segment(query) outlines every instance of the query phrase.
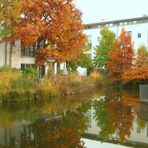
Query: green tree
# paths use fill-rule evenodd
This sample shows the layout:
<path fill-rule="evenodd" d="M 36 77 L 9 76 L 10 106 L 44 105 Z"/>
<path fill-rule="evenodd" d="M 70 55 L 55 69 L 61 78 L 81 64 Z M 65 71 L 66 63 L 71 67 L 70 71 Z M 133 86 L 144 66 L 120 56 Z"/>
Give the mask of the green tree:
<path fill-rule="evenodd" d="M 143 67 L 148 66 L 148 51 L 145 46 L 146 45 L 141 45 L 138 49 L 137 53 L 136 64 L 137 67 Z"/>
<path fill-rule="evenodd" d="M 83 52 L 82 52 L 76 57 L 78 58 L 72 59 L 71 60 L 67 62 L 67 66 L 68 70 L 73 71 L 77 71 L 75 70 L 79 67 L 77 66 L 83 67 L 89 69 L 93 67 L 91 58 L 86 54 Z"/>
<path fill-rule="evenodd" d="M 20 16 L 21 9 L 21 5 L 20 0 L 1 0 L 0 3 L 0 27 L 1 25 L 0 30 L 0 35 L 2 38 L 0 41 L 1 42 L 5 41 L 10 43 L 9 58 L 9 65 L 11 68 L 12 64 L 12 55 L 13 45 L 13 41 L 12 37 L 15 31 L 14 27 L 13 27 L 15 23 L 19 20 Z"/>
<path fill-rule="evenodd" d="M 96 51 L 96 55 L 94 61 L 95 66 L 97 66 L 101 69 L 106 67 L 106 62 L 107 62 L 109 58 L 109 53 L 108 55 L 110 47 L 113 42 L 113 41 L 115 38 L 115 33 L 114 33 L 111 31 L 106 27 L 105 27 L 103 28 L 102 28 L 100 32 L 101 36 L 101 40 L 99 46 L 98 45 L 95 49 Z"/>

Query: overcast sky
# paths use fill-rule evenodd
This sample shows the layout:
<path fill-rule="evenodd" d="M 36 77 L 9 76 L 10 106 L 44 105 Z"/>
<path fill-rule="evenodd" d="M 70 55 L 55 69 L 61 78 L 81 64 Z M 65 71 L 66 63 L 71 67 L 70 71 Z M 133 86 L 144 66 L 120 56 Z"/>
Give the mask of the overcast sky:
<path fill-rule="evenodd" d="M 83 14 L 82 19 L 84 23 L 87 23 L 98 22 L 103 19 L 106 20 L 129 18 L 133 17 L 137 17 L 145 15 L 148 15 L 148 0 L 74 0 L 76 5 L 81 11 Z"/>

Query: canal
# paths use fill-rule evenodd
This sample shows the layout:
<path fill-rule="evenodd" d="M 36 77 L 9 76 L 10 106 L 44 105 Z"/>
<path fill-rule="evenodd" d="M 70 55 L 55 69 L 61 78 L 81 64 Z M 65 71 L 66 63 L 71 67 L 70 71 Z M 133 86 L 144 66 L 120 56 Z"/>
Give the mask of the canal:
<path fill-rule="evenodd" d="M 140 94 L 138 91 L 126 91 L 119 89 L 107 88 L 105 89 L 100 89 L 86 96 L 84 95 L 59 98 L 52 98 L 48 100 L 44 101 L 40 100 L 28 103 L 23 103 L 4 105 L 0 105 L 0 147 L 5 148 L 32 148 L 36 147 L 45 148 L 84 148 L 91 143 L 92 148 L 95 148 L 94 144 L 97 142 L 103 144 L 114 144 L 121 147 L 124 146 L 131 147 L 144 148 L 148 148 L 148 103 L 144 101 L 144 102 L 139 98 Z"/>

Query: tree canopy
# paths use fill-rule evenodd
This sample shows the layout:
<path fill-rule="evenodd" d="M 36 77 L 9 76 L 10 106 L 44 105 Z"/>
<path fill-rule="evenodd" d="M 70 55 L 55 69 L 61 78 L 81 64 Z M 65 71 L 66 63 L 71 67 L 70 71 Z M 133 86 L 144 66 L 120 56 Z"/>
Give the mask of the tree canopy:
<path fill-rule="evenodd" d="M 110 59 L 107 63 L 107 67 L 109 71 L 109 75 L 112 80 L 115 81 L 121 81 L 122 79 L 122 72 L 123 74 L 124 70 L 128 70 L 133 68 L 134 52 L 133 45 L 131 37 L 131 35 L 125 31 L 125 28 L 123 28 L 120 35 L 119 39 L 115 40 L 112 45 L 109 52 L 110 58 Z"/>
<path fill-rule="evenodd" d="M 1 34 L 6 37 L 5 40 L 13 41 L 17 40 L 21 40 L 22 46 L 25 47 L 36 45 L 36 63 L 41 64 L 48 60 L 49 56 L 53 58 L 59 62 L 67 61 L 77 56 L 81 51 L 85 45 L 86 41 L 86 37 L 83 33 L 84 26 L 81 20 L 81 13 L 74 5 L 72 0 L 24 0 L 20 1 L 18 0 L 10 1 L 2 0 L 0 7 L 1 7 L 0 16 L 0 21 L 1 25 L 5 26 L 5 30 L 3 26 L 2 29 Z M 7 34 L 8 36 L 4 35 Z M 13 31 L 13 36 L 12 34 Z"/>
<path fill-rule="evenodd" d="M 58 1 L 54 0 L 23 0 L 22 5 L 23 6 L 22 11 L 23 16 L 20 21 L 16 26 L 16 38 L 21 39 L 22 45 L 25 46 L 29 46 L 33 44 L 37 44 L 37 48 L 36 61 L 39 64 L 41 64 L 48 60 L 49 56 L 55 59 L 55 61 L 61 62 L 70 60 L 70 59 L 75 57 L 81 50 L 85 45 L 86 40 L 86 36 L 83 33 L 83 29 L 84 27 L 81 21 L 81 14 L 79 10 L 74 5 L 72 0 L 62 0 Z"/>
<path fill-rule="evenodd" d="M 95 49 L 96 51 L 96 55 L 94 60 L 94 64 L 97 66 L 102 69 L 102 68 L 106 68 L 106 63 L 109 59 L 109 51 L 111 44 L 112 46 L 113 41 L 115 38 L 115 33 L 114 33 L 107 28 L 108 27 L 103 27 L 105 28 L 102 28 L 100 32 L 101 36 L 101 41 L 100 39 L 99 47 L 98 45 Z"/>

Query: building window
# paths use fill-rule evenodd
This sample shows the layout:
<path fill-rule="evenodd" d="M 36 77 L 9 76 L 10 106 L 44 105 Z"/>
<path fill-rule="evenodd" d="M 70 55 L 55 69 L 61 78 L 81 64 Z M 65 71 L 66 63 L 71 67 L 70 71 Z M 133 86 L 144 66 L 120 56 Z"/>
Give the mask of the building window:
<path fill-rule="evenodd" d="M 141 38 L 141 33 L 138 33 L 138 38 Z"/>
<path fill-rule="evenodd" d="M 137 133 L 141 133 L 141 130 L 138 126 L 137 129 Z"/>
<path fill-rule="evenodd" d="M 129 25 L 132 25 L 133 23 L 133 21 L 128 22 Z"/>
<path fill-rule="evenodd" d="M 123 22 L 120 22 L 119 25 L 122 26 L 123 24 Z"/>
<path fill-rule="evenodd" d="M 132 35 L 132 31 L 127 31 L 128 34 Z"/>
<path fill-rule="evenodd" d="M 33 46 L 30 46 L 26 48 L 22 48 L 21 51 L 21 56 L 34 57 L 35 55 L 36 46 L 35 45 L 31 45 Z"/>
<path fill-rule="evenodd" d="M 21 69 L 23 70 L 27 68 L 35 68 L 36 67 L 35 64 L 31 64 L 21 63 Z"/>
<path fill-rule="evenodd" d="M 124 25 L 127 25 L 128 23 L 129 22 L 124 22 Z"/>
<path fill-rule="evenodd" d="M 87 44 L 90 50 L 92 47 L 92 36 L 90 35 L 86 36 L 88 37 L 88 43 Z"/>
<path fill-rule="evenodd" d="M 113 27 L 113 26 L 112 22 L 110 25 L 109 23 L 109 27 Z"/>
<path fill-rule="evenodd" d="M 14 47 L 16 47 L 16 42 L 14 40 L 12 43 L 13 48 Z"/>

